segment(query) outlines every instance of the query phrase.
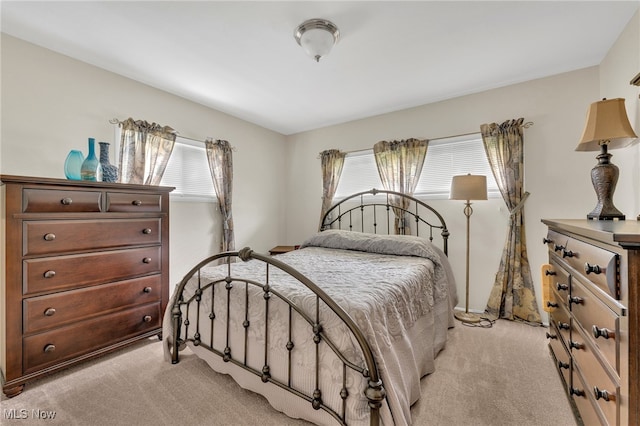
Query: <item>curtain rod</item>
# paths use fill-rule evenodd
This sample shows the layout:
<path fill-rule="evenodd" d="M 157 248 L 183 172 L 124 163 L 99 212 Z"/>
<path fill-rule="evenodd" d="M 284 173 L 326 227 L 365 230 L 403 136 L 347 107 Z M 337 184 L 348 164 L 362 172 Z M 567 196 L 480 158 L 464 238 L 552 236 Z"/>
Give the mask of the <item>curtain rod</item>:
<path fill-rule="evenodd" d="M 204 141 L 199 139 L 191 138 L 183 136 L 177 131 L 175 132 L 176 136 L 182 139 L 186 139 L 191 141 L 200 143 L 204 144 L 206 142 Z M 123 122 L 120 121 L 116 118 L 108 120 L 110 122 L 108 123 L 121 125 Z M 235 147 L 232 146 L 231 149 L 235 151 Z M 216 139 L 210 138 L 214 141 Z"/>
<path fill-rule="evenodd" d="M 465 133 L 460 134 L 428 139 L 429 141 L 433 141 L 458 137 L 474 135 L 480 133 L 480 131 L 475 132 Z M 343 151 L 347 154 L 351 154 L 368 151 L 373 148 L 366 148 L 364 149 L 355 150 L 349 151 Z M 530 127 L 535 123 L 530 121 L 531 122 L 526 122 L 521 125 L 521 127 L 526 128 Z M 320 159 L 320 155 L 316 158 Z"/>

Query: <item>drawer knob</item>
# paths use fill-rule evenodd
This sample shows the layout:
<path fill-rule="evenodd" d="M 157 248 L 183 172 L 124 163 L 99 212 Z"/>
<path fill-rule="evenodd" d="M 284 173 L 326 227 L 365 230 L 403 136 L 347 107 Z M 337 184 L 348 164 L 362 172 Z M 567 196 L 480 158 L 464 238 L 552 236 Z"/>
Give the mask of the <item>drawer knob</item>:
<path fill-rule="evenodd" d="M 548 301 L 547 300 L 546 306 L 549 307 L 558 307 L 558 304 L 554 302 Z"/>
<path fill-rule="evenodd" d="M 61 204 L 64 205 L 71 205 L 72 203 L 72 199 L 67 197 L 68 198 L 64 198 L 61 200 Z"/>
<path fill-rule="evenodd" d="M 549 339 L 557 339 L 557 336 L 555 335 L 553 335 L 547 332 L 546 334 L 546 338 Z"/>
<path fill-rule="evenodd" d="M 146 315 L 143 317 L 143 321 L 147 323 L 152 321 L 152 317 L 150 315 Z"/>
<path fill-rule="evenodd" d="M 567 323 L 560 322 L 558 325 L 559 329 L 563 329 L 568 330 L 570 329 L 570 325 Z"/>
<path fill-rule="evenodd" d="M 600 337 L 605 338 L 603 339 L 615 338 L 615 332 L 606 328 L 598 328 L 595 324 L 594 326 L 593 324 L 592 329 L 593 334 L 596 339 Z"/>
<path fill-rule="evenodd" d="M 563 258 L 568 257 L 570 258 L 575 256 L 576 255 L 573 251 L 564 249 L 563 252 L 562 256 Z"/>
<path fill-rule="evenodd" d="M 554 251 L 562 251 L 564 248 L 564 246 L 556 244 L 554 246 Z"/>
<path fill-rule="evenodd" d="M 152 233 L 152 230 L 150 228 L 146 228 L 144 229 L 143 229 L 142 233 L 148 235 Z"/>
<path fill-rule="evenodd" d="M 152 288 L 150 287 L 145 287 L 143 290 L 144 293 L 150 293 L 152 292 Z"/>
<path fill-rule="evenodd" d="M 44 315 L 49 317 L 54 315 L 56 313 L 56 309 L 54 308 L 48 308 L 44 311 Z"/>
<path fill-rule="evenodd" d="M 568 289 L 568 285 L 563 283 L 559 283 L 559 281 L 556 285 L 557 290 L 560 291 L 567 291 Z"/>
<path fill-rule="evenodd" d="M 573 349 L 574 348 L 579 350 L 584 348 L 584 344 L 574 341 L 570 341 L 569 347 Z"/>
<path fill-rule="evenodd" d="M 599 274 L 602 272 L 600 266 L 596 264 L 597 265 L 590 265 L 589 263 L 585 263 L 585 267 L 584 268 L 585 272 L 587 275 L 591 273 L 598 274 Z"/>
<path fill-rule="evenodd" d="M 548 239 L 545 237 L 543 237 L 543 244 L 546 244 L 553 243 L 553 241 L 554 240 Z"/>
<path fill-rule="evenodd" d="M 569 369 L 570 366 L 569 363 L 565 363 L 561 361 L 558 361 L 558 368 L 561 369 Z"/>
<path fill-rule="evenodd" d="M 55 277 L 56 273 L 56 272 L 52 270 L 48 270 L 43 274 L 44 278 L 51 278 Z"/>
<path fill-rule="evenodd" d="M 596 386 L 594 386 L 594 395 L 596 400 L 602 399 L 605 401 L 615 401 L 615 396 L 611 394 L 606 390 L 601 390 Z"/>
<path fill-rule="evenodd" d="M 571 387 L 570 392 L 571 395 L 582 396 L 586 395 L 585 394 L 584 391 L 576 388 Z"/>
<path fill-rule="evenodd" d="M 582 304 L 584 303 L 584 299 L 580 297 L 574 296 L 568 298 L 569 305 L 574 304 Z"/>
<path fill-rule="evenodd" d="M 51 344 L 47 344 L 44 348 L 43 350 L 45 353 L 49 353 L 54 352 L 56 348 L 55 345 Z"/>
<path fill-rule="evenodd" d="M 140 200 L 133 200 L 131 204 L 135 206 L 139 206 L 142 205 L 142 201 Z"/>
<path fill-rule="evenodd" d="M 151 259 L 150 257 L 146 257 L 142 259 L 143 263 L 147 264 L 151 263 Z"/>
<path fill-rule="evenodd" d="M 49 233 L 45 234 L 44 237 L 43 237 L 45 241 L 51 241 L 55 240 L 56 236 L 56 235 L 52 233 Z"/>
<path fill-rule="evenodd" d="M 556 272 L 552 270 L 547 270 L 549 269 L 545 270 L 545 275 L 548 276 L 555 276 L 556 274 Z"/>

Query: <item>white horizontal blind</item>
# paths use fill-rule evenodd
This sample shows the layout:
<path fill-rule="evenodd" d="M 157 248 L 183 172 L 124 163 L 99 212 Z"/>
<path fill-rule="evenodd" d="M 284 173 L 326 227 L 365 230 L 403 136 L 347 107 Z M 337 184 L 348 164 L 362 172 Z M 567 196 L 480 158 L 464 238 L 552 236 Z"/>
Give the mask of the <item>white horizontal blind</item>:
<path fill-rule="evenodd" d="M 449 197 L 452 176 L 466 174 L 485 175 L 487 179 L 487 184 L 489 196 L 498 196 L 499 192 L 484 151 L 480 134 L 474 134 L 461 137 L 447 138 L 430 141 L 425 162 L 415 194 L 417 196 L 434 199 L 445 199 Z M 382 189 L 382 185 L 377 170 L 373 150 L 367 150 L 349 154 L 345 157 L 345 161 L 339 184 L 334 198 L 338 200 L 357 192 L 369 190 L 373 188 Z"/>
<path fill-rule="evenodd" d="M 342 172 L 334 199 L 341 199 L 347 196 L 358 192 L 365 191 L 375 188 L 382 189 L 382 185 L 376 166 L 373 150 L 367 150 L 346 154 Z"/>
<path fill-rule="evenodd" d="M 168 163 L 160 185 L 173 186 L 176 188 L 171 194 L 172 199 L 182 201 L 193 201 L 212 202 L 216 201 L 216 196 L 212 180 L 206 155 L 206 151 L 202 143 L 192 142 L 186 139 L 178 137 L 174 146 L 173 151 Z"/>

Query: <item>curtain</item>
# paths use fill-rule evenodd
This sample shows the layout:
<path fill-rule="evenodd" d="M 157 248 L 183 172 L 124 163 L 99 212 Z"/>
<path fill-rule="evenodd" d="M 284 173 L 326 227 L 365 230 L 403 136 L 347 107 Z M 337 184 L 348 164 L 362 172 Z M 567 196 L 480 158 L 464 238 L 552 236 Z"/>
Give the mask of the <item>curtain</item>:
<path fill-rule="evenodd" d="M 159 185 L 175 144 L 176 133 L 172 128 L 140 120 L 136 121 L 129 117 L 127 120 L 121 123 L 122 132 L 121 139 L 119 167 L 119 182 L 126 183 L 152 185 Z"/>
<path fill-rule="evenodd" d="M 232 148 L 227 140 L 213 140 L 209 138 L 205 140 L 205 144 L 208 162 L 220 210 L 223 220 L 223 237 L 221 242 L 220 251 L 222 252 L 235 250 L 233 218 L 232 217 L 232 181 L 233 173 Z"/>
<path fill-rule="evenodd" d="M 332 149 L 320 152 L 323 189 L 319 228 L 321 231 L 322 221 L 324 216 L 330 207 L 332 203 L 339 181 L 342 171 L 346 154 L 336 149 Z"/>
<path fill-rule="evenodd" d="M 428 147 L 428 140 L 420 140 L 412 138 L 406 140 L 394 141 L 381 141 L 375 144 L 373 150 L 378 172 L 384 189 L 398 192 L 409 195 L 413 195 L 421 174 Z M 410 234 L 410 227 L 403 210 L 408 209 L 408 200 L 401 197 L 391 196 L 389 201 L 393 208 L 395 219 L 394 225 L 396 234 Z"/>
<path fill-rule="evenodd" d="M 486 308 L 486 313 L 493 319 L 501 318 L 513 320 L 518 319 L 533 323 L 541 323 L 526 249 L 525 226 L 523 205 L 529 193 L 523 191 L 524 175 L 523 117 L 515 120 L 509 120 L 499 125 L 495 123 L 481 125 L 481 133 L 486 154 L 494 176 L 502 196 L 510 212 L 508 233 L 499 266 Z"/>

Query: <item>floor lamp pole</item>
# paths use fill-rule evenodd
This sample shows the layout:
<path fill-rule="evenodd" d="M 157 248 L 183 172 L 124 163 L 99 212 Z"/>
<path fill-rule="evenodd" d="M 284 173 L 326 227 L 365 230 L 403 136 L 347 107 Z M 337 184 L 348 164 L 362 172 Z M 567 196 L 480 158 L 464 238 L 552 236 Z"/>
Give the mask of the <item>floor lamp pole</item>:
<path fill-rule="evenodd" d="M 454 315 L 457 319 L 465 323 L 476 323 L 480 322 L 480 318 L 478 315 L 469 312 L 469 269 L 470 247 L 470 218 L 473 212 L 470 201 L 468 199 L 465 204 L 464 212 L 467 221 L 466 228 L 467 235 L 466 236 L 466 289 L 465 312 L 456 312 Z"/>

